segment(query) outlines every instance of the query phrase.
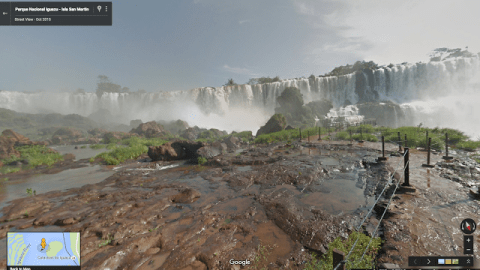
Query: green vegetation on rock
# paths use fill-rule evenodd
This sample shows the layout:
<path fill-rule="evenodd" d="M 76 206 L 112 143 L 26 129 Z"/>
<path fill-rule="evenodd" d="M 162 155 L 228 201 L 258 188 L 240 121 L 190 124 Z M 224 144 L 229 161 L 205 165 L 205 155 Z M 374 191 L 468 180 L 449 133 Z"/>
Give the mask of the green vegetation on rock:
<path fill-rule="evenodd" d="M 382 241 L 380 237 L 372 238 L 360 232 L 353 231 L 346 240 L 343 240 L 339 237 L 329 244 L 327 253 L 319 258 L 312 254 L 312 260 L 306 264 L 304 270 L 330 270 L 334 269 L 333 260 L 333 249 L 336 249 L 348 254 L 358 237 L 358 241 L 349 258 L 345 268 L 350 269 L 354 268 L 369 269 L 374 266 L 376 257 L 380 248 Z M 367 246 L 368 246 L 367 252 L 361 261 L 360 260 Z"/>
<path fill-rule="evenodd" d="M 28 145 L 24 146 L 19 146 L 14 148 L 20 153 L 20 157 L 12 156 L 9 158 L 0 161 L 4 164 L 8 164 L 17 161 L 28 164 L 29 165 L 24 165 L 24 168 L 29 169 L 34 168 L 40 165 L 46 165 L 50 166 L 59 161 L 63 159 L 62 155 L 55 151 L 43 145 Z M 2 174 L 12 173 L 20 171 L 22 169 L 19 167 L 3 166 L 0 170 Z"/>
<path fill-rule="evenodd" d="M 119 142 L 122 146 L 116 146 L 110 151 L 99 154 L 94 158 L 101 158 L 106 164 L 111 165 L 117 165 L 129 159 L 135 159 L 144 154 L 148 152 L 148 146 L 156 146 L 164 144 L 169 141 L 159 138 L 142 138 L 135 136 L 129 137 L 131 138 L 124 139 Z M 92 158 L 90 161 L 93 162 Z"/>

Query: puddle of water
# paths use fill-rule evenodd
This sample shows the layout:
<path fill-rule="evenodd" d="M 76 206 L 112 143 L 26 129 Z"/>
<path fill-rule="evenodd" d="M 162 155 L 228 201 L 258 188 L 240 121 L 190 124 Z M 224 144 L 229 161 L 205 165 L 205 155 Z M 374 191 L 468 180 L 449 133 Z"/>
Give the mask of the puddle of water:
<path fill-rule="evenodd" d="M 109 150 L 105 148 L 99 149 L 93 149 L 89 147 L 91 145 L 61 145 L 59 146 L 53 146 L 49 147 L 57 151 L 62 155 L 70 153 L 74 155 L 75 155 L 75 160 L 86 159 L 88 159 L 97 155 L 103 152 L 109 151 Z M 86 148 L 81 148 L 82 146 L 86 146 Z M 75 147 L 79 147 L 76 150 Z"/>
<path fill-rule="evenodd" d="M 100 182 L 113 174 L 113 171 L 106 171 L 101 169 L 100 165 L 86 167 L 66 170 L 55 174 L 49 174 L 34 176 L 27 179 L 23 179 L 14 181 L 8 181 L 0 183 L 0 209 L 6 206 L 9 201 L 27 196 L 26 189 L 29 188 L 36 191 L 36 194 L 45 193 L 51 191 L 59 190 L 63 191 L 72 188 L 80 187 L 87 184 L 94 184 Z"/>
<path fill-rule="evenodd" d="M 153 256 L 146 262 L 139 267 L 138 270 L 149 270 L 160 269 L 162 265 L 163 265 L 170 254 L 170 252 L 167 253 L 157 254 Z"/>
<path fill-rule="evenodd" d="M 252 171 L 252 166 L 239 166 L 235 168 L 238 170 L 236 171 L 243 172 Z"/>
<path fill-rule="evenodd" d="M 345 173 L 343 178 L 336 177 L 335 179 L 325 181 L 315 189 L 319 191 L 310 193 L 305 193 L 298 195 L 300 200 L 304 203 L 326 211 L 331 214 L 337 215 L 342 213 L 347 214 L 353 213 L 358 209 L 371 207 L 375 201 L 375 197 L 365 196 L 364 193 L 364 184 L 358 183 L 351 173 Z"/>
<path fill-rule="evenodd" d="M 326 158 L 321 158 L 320 161 L 321 161 L 321 165 L 332 166 L 336 166 L 340 165 L 340 163 L 338 159 L 329 157 L 324 157 Z"/>
<path fill-rule="evenodd" d="M 228 201 L 220 203 L 211 208 L 213 212 L 216 212 L 226 215 L 229 214 L 236 215 L 240 214 L 245 213 L 250 206 L 253 202 L 253 198 L 250 197 L 244 198 L 239 197 Z"/>

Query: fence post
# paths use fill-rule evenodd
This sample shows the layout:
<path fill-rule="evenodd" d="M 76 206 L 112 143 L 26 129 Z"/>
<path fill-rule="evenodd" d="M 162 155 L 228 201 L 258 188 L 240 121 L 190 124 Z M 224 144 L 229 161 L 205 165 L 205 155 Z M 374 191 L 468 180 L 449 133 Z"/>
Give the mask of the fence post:
<path fill-rule="evenodd" d="M 319 127 L 319 131 L 318 134 L 319 132 L 319 136 L 318 140 L 321 141 L 321 127 Z"/>
<path fill-rule="evenodd" d="M 407 134 L 405 134 L 405 143 L 404 147 L 408 147 L 407 142 Z"/>
<path fill-rule="evenodd" d="M 400 153 L 402 150 L 401 141 L 400 132 L 398 132 L 398 137 L 399 151 Z"/>
<path fill-rule="evenodd" d="M 353 143 L 352 132 L 351 128 L 350 131 L 349 129 L 351 143 Z"/>
<path fill-rule="evenodd" d="M 378 160 L 380 161 L 384 161 L 388 159 L 385 157 L 385 152 L 384 141 L 384 137 L 382 134 L 382 157 L 379 157 Z"/>
<path fill-rule="evenodd" d="M 409 149 L 410 148 L 406 147 L 403 149 L 405 150 L 404 163 L 404 169 L 405 167 L 404 174 L 404 184 L 403 182 L 402 186 L 410 186 L 409 179 Z"/>
<path fill-rule="evenodd" d="M 443 159 L 448 160 L 454 159 L 452 158 L 454 157 L 450 157 L 448 154 L 448 133 L 445 133 L 445 144 L 446 156 L 443 156 Z"/>
<path fill-rule="evenodd" d="M 344 253 L 341 251 L 335 248 L 333 250 L 333 267 L 337 266 L 340 263 L 342 263 L 337 270 L 345 270 L 345 266 L 342 262 L 344 259 Z"/>
<path fill-rule="evenodd" d="M 307 130 L 307 139 L 309 143 L 310 141 L 309 130 L 308 132 Z"/>
<path fill-rule="evenodd" d="M 429 138 L 428 137 L 428 129 L 426 132 L 426 146 L 427 146 Z"/>
<path fill-rule="evenodd" d="M 300 136 L 299 134 L 300 140 L 301 142 L 302 139 L 301 128 L 299 128 L 299 132 Z"/>
<path fill-rule="evenodd" d="M 427 167 L 432 168 L 435 166 L 431 165 L 430 164 L 430 155 L 431 151 L 430 150 L 431 142 L 431 138 L 428 138 L 427 149 L 427 164 L 422 164 L 422 167 Z"/>

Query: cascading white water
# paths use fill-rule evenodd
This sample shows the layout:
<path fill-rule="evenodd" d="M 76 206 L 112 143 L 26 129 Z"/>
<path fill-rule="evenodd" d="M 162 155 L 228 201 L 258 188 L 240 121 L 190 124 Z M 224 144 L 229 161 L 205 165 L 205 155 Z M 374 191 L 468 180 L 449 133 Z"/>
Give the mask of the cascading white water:
<path fill-rule="evenodd" d="M 371 71 L 335 77 L 322 77 L 294 79 L 259 85 L 244 85 L 197 88 L 185 91 L 153 93 L 104 93 L 100 98 L 94 93 L 77 94 L 73 93 L 53 93 L 49 92 L 31 93 L 0 91 L 0 107 L 20 112 L 35 113 L 45 113 L 54 112 L 64 114 L 78 114 L 87 116 L 101 109 L 105 109 L 118 118 L 118 122 L 128 123 L 131 119 L 154 120 L 167 120 L 184 119 L 192 125 L 207 126 L 230 130 L 255 129 L 264 124 L 276 107 L 276 99 L 286 87 L 294 86 L 300 89 L 306 102 L 327 99 L 332 101 L 334 108 L 366 101 L 391 101 L 405 105 L 401 107 L 414 112 L 411 124 L 421 121 L 425 124 L 440 125 L 451 123 L 455 125 L 465 125 L 458 118 L 468 117 L 472 114 L 478 115 L 475 103 L 479 101 L 479 84 L 480 64 L 479 57 L 459 58 L 437 62 L 397 65 L 392 67 L 384 67 Z M 457 98 L 455 105 L 449 97 Z M 451 111 L 445 116 L 445 110 Z M 466 110 L 470 113 L 460 113 Z"/>

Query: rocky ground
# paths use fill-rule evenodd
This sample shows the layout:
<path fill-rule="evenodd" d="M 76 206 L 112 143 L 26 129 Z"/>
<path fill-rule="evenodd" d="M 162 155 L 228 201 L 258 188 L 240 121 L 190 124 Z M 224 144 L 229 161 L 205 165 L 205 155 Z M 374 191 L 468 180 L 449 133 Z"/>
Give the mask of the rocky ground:
<path fill-rule="evenodd" d="M 312 252 L 323 253 L 334 238 L 340 236 L 346 237 L 359 220 L 359 214 L 367 208 L 366 201 L 382 189 L 388 172 L 385 166 L 374 161 L 378 151 L 357 146 L 351 147 L 344 144 L 309 144 L 304 142 L 288 146 L 281 144 L 259 147 L 250 147 L 243 152 L 224 154 L 211 159 L 205 166 L 191 165 L 182 165 L 182 161 L 170 162 L 145 162 L 148 158 L 137 162 L 126 164 L 115 174 L 104 181 L 94 185 L 88 185 L 63 192 L 50 192 L 15 201 L 3 209 L 0 230 L 4 232 L 11 230 L 40 230 L 55 227 L 63 231 L 78 231 L 82 233 L 82 267 L 86 269 L 231 269 L 230 260 L 250 260 L 253 267 L 302 269 Z M 335 180 L 350 185 L 360 192 L 357 199 L 338 196 L 349 189 L 335 189 Z"/>
<path fill-rule="evenodd" d="M 9 230 L 81 231 L 82 269 L 239 269 L 244 267 L 228 263 L 232 259 L 241 261 L 250 260 L 250 269 L 303 269 L 311 253 L 325 253 L 328 243 L 338 236 L 346 237 L 358 224 L 386 184 L 388 177 L 403 160 L 399 157 L 390 157 L 387 162 L 376 162 L 381 144 L 367 142 L 350 146 L 345 142 L 295 142 L 291 145 L 243 146 L 235 151 L 210 158 L 204 166 L 186 164 L 182 161 L 153 161 L 145 155 L 139 159 L 114 168 L 118 172 L 98 184 L 71 189 L 64 192 L 56 191 L 16 200 L 2 210 L 0 229 L 2 239 Z M 399 190 L 381 226 L 381 233 L 385 241 L 378 261 L 406 266 L 408 255 L 461 255 L 463 246 L 459 225 L 462 219 L 468 217 L 478 220 L 478 203 L 468 189 L 477 185 L 477 165 L 464 156 L 450 163 L 438 163 L 441 155 L 433 155 L 432 160 L 437 166 L 431 169 L 420 167 L 425 161 L 425 152 L 412 150 L 410 182 L 414 188 Z M 386 203 L 385 197 L 367 222 L 365 230 L 371 234 Z M 470 172 L 470 179 L 465 173 L 464 165 Z M 0 265 L 5 267 L 7 261 L 3 258 Z M 401 179 L 398 171 L 395 179 Z M 396 149 L 391 144 L 388 149 Z"/>
<path fill-rule="evenodd" d="M 439 153 L 432 155 L 433 168 L 422 167 L 422 163 L 426 163 L 426 152 L 413 150 L 411 155 L 410 180 L 411 188 L 402 188 L 394 198 L 383 225 L 385 242 L 379 261 L 394 263 L 404 267 L 408 267 L 408 256 L 463 256 L 463 234 L 460 228 L 460 224 L 463 219 L 470 218 L 476 221 L 480 220 L 480 205 L 478 201 L 478 192 L 480 166 L 466 155 L 454 154 L 455 158 L 449 162 L 442 159 L 443 154 Z M 392 165 L 397 162 L 399 158 L 391 158 L 388 162 Z M 479 265 L 480 256 L 475 255 L 475 265 Z M 474 250 L 478 250 L 479 239 L 476 239 Z M 396 178 L 402 176 L 398 174 Z"/>

